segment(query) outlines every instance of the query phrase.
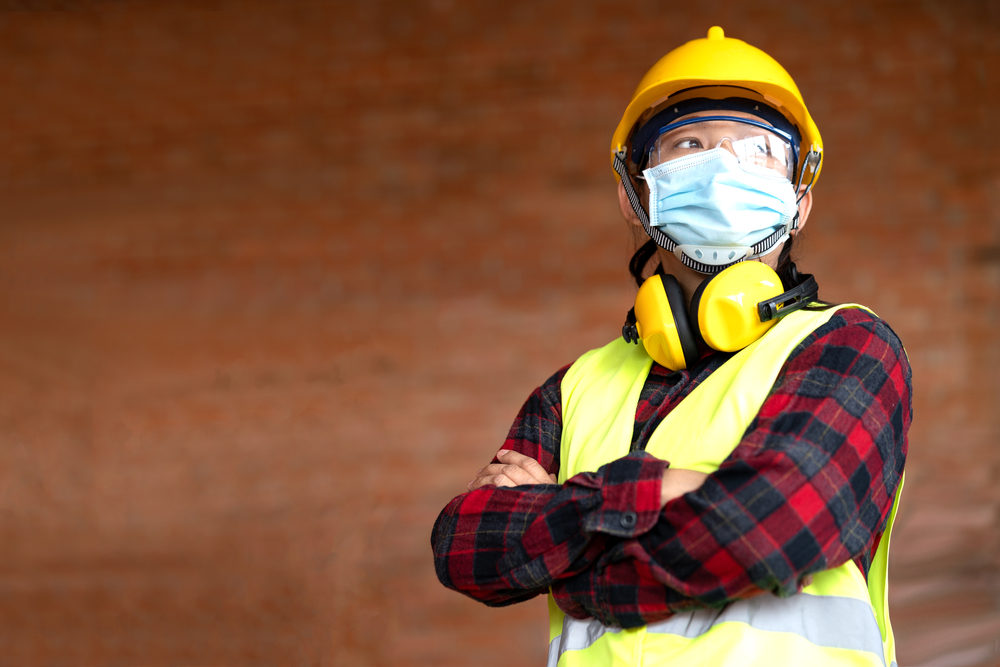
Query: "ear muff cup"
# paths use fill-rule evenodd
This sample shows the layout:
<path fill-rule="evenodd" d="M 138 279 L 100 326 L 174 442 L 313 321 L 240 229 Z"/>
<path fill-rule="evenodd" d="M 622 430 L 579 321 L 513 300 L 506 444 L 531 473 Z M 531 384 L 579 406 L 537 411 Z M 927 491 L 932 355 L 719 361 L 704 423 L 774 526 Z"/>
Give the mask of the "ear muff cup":
<path fill-rule="evenodd" d="M 757 304 L 781 295 L 784 290 L 781 280 L 775 271 L 767 265 L 757 261 L 747 261 L 733 265 L 701 283 L 692 298 L 690 317 L 694 329 L 705 344 L 713 349 L 725 352 L 734 352 L 742 349 L 761 337 L 777 322 L 776 318 L 762 323 Z"/>
<path fill-rule="evenodd" d="M 654 274 L 644 282 L 637 293 L 635 306 L 636 328 L 646 350 L 653 359 L 670 370 L 684 370 L 698 358 L 698 348 L 697 339 L 692 329 L 682 288 L 673 275 Z"/>

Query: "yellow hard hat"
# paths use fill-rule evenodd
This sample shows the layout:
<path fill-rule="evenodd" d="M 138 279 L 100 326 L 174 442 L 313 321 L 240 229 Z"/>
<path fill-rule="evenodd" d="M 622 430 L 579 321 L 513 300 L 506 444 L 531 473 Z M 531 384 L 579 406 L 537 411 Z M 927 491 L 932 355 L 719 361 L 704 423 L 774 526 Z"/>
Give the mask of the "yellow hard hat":
<path fill-rule="evenodd" d="M 687 98 L 694 96 L 715 99 L 745 96 L 761 101 L 777 111 L 796 127 L 801 137 L 796 173 L 800 175 L 805 165 L 810 172 L 810 183 L 815 184 L 821 165 L 822 139 L 797 87 L 790 75 L 777 61 L 763 51 L 741 40 L 726 37 L 721 26 L 712 26 L 705 38 L 692 40 L 666 54 L 643 76 L 614 133 L 611 144 L 612 163 L 616 154 L 627 150 L 628 141 L 636 125 L 647 111 L 676 96 Z M 734 92 L 733 88 L 743 89 L 743 93 Z"/>

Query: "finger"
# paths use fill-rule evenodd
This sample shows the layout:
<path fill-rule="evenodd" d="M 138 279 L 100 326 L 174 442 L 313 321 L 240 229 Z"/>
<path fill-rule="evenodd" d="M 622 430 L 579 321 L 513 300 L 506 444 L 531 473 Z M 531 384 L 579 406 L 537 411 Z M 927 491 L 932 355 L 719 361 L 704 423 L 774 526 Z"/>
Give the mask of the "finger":
<path fill-rule="evenodd" d="M 499 463 L 493 463 L 486 466 L 476 473 L 475 477 L 468 485 L 470 489 L 477 488 L 485 485 L 508 486 L 516 485 L 515 480 L 505 473 L 508 471 L 514 472 L 515 467 L 507 464 Z M 513 473 L 519 476 L 524 475 L 523 471 L 520 475 Z"/>
<path fill-rule="evenodd" d="M 467 484 L 469 490 L 474 490 L 484 485 L 493 484 L 492 480 L 496 475 L 496 473 L 489 470 L 490 466 L 487 466 L 476 473 L 475 477 Z"/>
<path fill-rule="evenodd" d="M 487 472 L 485 470 L 476 476 L 467 486 L 470 491 L 477 489 L 483 486 L 491 485 L 501 487 L 512 487 L 519 484 L 502 472 Z"/>
<path fill-rule="evenodd" d="M 540 480 L 536 479 L 530 472 L 521 466 L 515 463 L 499 463 L 489 466 L 491 473 L 503 476 L 518 485 L 540 484 Z"/>
<path fill-rule="evenodd" d="M 497 458 L 504 463 L 516 465 L 529 474 L 532 481 L 524 483 L 548 484 L 555 483 L 555 478 L 546 471 L 535 459 L 517 452 L 510 450 L 501 449 L 498 453 Z"/>
<path fill-rule="evenodd" d="M 498 486 L 505 486 L 528 485 L 543 483 L 551 483 L 550 478 L 546 475 L 543 480 L 539 480 L 518 465 L 503 463 L 496 463 L 488 465 L 478 472 L 475 478 L 468 485 L 470 490 L 484 485 L 491 484 Z"/>

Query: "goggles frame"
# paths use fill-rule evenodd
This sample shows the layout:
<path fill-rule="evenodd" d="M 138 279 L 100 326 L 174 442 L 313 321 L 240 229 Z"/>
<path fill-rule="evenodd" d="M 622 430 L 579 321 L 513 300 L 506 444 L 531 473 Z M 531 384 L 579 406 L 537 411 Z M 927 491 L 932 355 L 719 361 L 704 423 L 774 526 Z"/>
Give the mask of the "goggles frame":
<path fill-rule="evenodd" d="M 791 150 L 792 160 L 787 167 L 785 176 L 791 182 L 793 181 L 798 163 L 799 146 L 792 134 L 767 123 L 750 118 L 722 115 L 709 115 L 682 119 L 663 126 L 650 136 L 639 154 L 643 156 L 643 161 L 639 166 L 637 177 L 643 179 L 642 172 L 649 165 L 649 154 L 661 136 L 669 132 L 682 127 L 705 122 L 716 121 L 735 122 L 759 128 L 777 136 L 788 144 Z M 729 138 L 731 142 L 736 140 Z"/>

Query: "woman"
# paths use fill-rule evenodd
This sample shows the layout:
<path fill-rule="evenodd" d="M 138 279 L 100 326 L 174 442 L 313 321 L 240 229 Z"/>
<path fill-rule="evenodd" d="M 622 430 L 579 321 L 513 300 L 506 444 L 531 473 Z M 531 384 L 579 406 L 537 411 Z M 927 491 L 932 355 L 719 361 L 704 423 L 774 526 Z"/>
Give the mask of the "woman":
<path fill-rule="evenodd" d="M 528 397 L 498 454 L 440 514 L 431 539 L 441 582 L 491 606 L 508 604 L 550 593 L 550 665 L 661 664 L 766 665 L 891 665 L 895 655 L 885 593 L 888 541 L 902 478 L 911 413 L 911 371 L 901 344 L 888 325 L 863 306 L 821 304 L 813 277 L 799 274 L 789 256 L 793 240 L 806 223 L 822 161 L 822 139 L 791 77 L 770 56 L 716 28 L 667 54 L 643 77 L 611 141 L 622 216 L 646 238 L 629 265 L 640 288 L 621 337 L 559 370 Z"/>

